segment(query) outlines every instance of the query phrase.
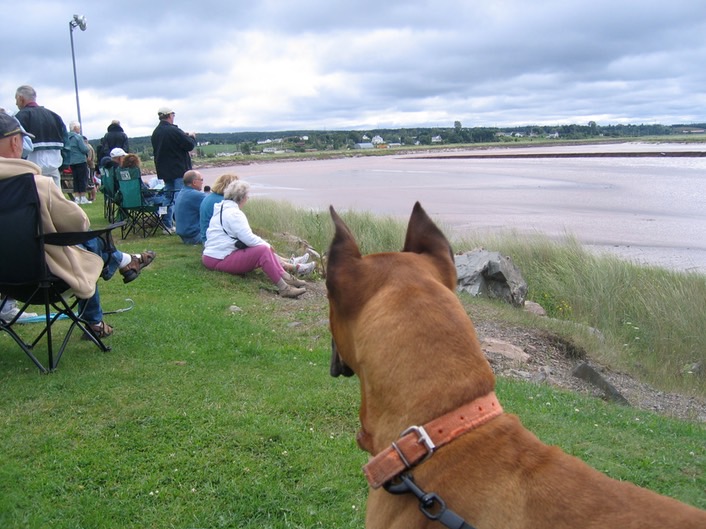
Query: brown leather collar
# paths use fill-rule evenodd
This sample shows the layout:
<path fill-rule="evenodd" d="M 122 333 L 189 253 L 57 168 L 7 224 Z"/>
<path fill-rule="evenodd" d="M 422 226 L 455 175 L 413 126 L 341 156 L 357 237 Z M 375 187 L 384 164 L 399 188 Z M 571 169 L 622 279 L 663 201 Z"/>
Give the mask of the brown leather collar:
<path fill-rule="evenodd" d="M 365 474 L 371 487 L 377 489 L 404 471 L 412 467 L 431 456 L 435 450 L 462 435 L 484 424 L 504 412 L 495 394 L 492 392 L 443 416 L 433 420 L 423 426 L 413 426 L 402 432 L 399 439 L 390 446 L 372 458 L 363 468 Z"/>

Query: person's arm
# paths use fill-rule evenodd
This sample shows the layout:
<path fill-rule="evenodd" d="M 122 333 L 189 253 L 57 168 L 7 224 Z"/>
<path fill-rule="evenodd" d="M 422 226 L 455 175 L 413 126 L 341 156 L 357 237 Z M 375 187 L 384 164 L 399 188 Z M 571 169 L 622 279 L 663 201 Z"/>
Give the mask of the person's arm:
<path fill-rule="evenodd" d="M 242 242 L 249 247 L 263 245 L 270 247 L 269 243 L 254 233 L 253 232 L 245 215 L 241 210 L 234 208 L 229 208 L 224 211 L 223 222 L 229 235 L 237 238 Z"/>
<path fill-rule="evenodd" d="M 90 222 L 88 217 L 81 207 L 73 202 L 66 199 L 59 188 L 52 183 L 45 188 L 48 190 L 47 206 L 51 222 L 58 232 L 78 232 L 87 231 L 90 227 Z"/>

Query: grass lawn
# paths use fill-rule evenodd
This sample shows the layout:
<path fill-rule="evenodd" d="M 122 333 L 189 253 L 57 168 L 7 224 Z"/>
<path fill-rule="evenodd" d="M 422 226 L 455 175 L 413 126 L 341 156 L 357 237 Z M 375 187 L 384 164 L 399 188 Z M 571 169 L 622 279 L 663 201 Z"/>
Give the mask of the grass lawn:
<path fill-rule="evenodd" d="M 134 301 L 133 310 L 106 316 L 116 333 L 106 340 L 113 350 L 102 354 L 91 344 L 74 337 L 55 374 L 41 375 L 7 334 L 0 335 L 0 528 L 262 528 L 363 527 L 367 486 L 360 468 L 368 458 L 355 444 L 359 395 L 357 379 L 333 379 L 327 374 L 330 345 L 324 284 L 319 278 L 304 300 L 279 299 L 271 282 L 260 272 L 242 278 L 207 271 L 200 263 L 200 247 L 185 247 L 176 236 L 116 241 L 124 251 L 157 250 L 158 258 L 134 282 L 124 286 L 119 277 L 98 283 L 106 312 L 127 306 L 126 297 Z M 703 424 L 672 420 L 532 384 L 500 380 L 497 393 L 506 410 L 515 414 L 546 443 L 557 444 L 608 474 L 706 508 L 706 429 Z M 103 223 L 101 200 L 86 208 L 97 226 Z"/>

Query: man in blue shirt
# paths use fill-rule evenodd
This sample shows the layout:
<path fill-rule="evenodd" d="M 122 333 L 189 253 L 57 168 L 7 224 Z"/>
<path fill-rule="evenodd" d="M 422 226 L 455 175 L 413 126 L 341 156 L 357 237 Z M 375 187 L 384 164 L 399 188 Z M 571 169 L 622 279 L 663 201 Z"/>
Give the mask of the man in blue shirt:
<path fill-rule="evenodd" d="M 188 170 L 183 177 L 183 182 L 184 186 L 177 194 L 174 208 L 175 212 L 176 232 L 181 238 L 184 243 L 193 245 L 201 243 L 200 226 L 200 206 L 206 194 L 201 191 L 203 184 L 203 178 L 200 172 L 193 170 Z"/>

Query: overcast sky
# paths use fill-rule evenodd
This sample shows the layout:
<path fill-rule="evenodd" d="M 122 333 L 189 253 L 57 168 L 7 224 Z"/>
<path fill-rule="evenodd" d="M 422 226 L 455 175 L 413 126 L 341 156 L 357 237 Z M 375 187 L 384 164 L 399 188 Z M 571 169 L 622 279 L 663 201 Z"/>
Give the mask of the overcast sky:
<path fill-rule="evenodd" d="M 38 91 L 38 102 L 60 114 L 67 124 L 77 117 L 71 54 L 69 23 L 74 13 L 86 16 L 88 28 L 73 30 L 82 120 L 88 138 L 101 137 L 112 119 L 119 119 L 129 136 L 151 135 L 160 105 L 172 106 L 181 129 L 197 132 L 366 129 L 420 126 L 502 126 L 541 124 L 689 123 L 706 121 L 706 3 L 702 0 L 344 0 L 206 0 L 36 1 L 21 5 L 2 0 L 4 26 L 0 77 L 0 106 L 15 113 L 14 94 L 18 85 L 30 84 Z"/>

